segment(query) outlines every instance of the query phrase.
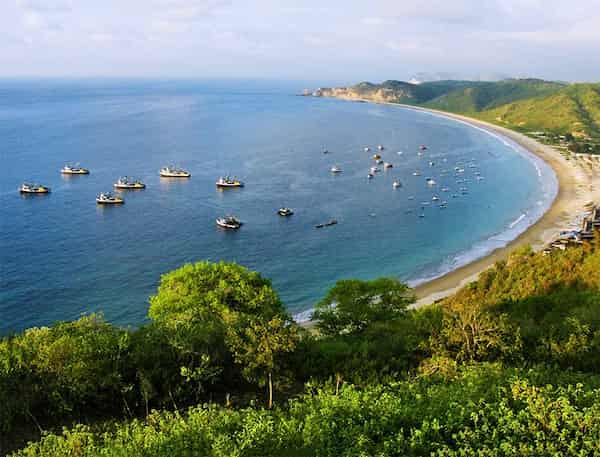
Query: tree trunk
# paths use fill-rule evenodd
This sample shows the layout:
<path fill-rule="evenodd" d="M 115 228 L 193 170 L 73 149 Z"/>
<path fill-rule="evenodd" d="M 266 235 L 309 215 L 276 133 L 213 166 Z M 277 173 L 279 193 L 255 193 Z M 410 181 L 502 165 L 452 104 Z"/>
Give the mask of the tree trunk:
<path fill-rule="evenodd" d="M 341 384 L 342 380 L 342 376 L 341 373 L 336 373 L 336 384 L 335 395 L 337 396 L 339 392 L 339 388 Z"/>
<path fill-rule="evenodd" d="M 270 409 L 272 408 L 273 400 L 273 391 L 272 378 L 272 374 L 269 370 L 268 377 L 268 386 L 269 392 L 268 409 Z"/>

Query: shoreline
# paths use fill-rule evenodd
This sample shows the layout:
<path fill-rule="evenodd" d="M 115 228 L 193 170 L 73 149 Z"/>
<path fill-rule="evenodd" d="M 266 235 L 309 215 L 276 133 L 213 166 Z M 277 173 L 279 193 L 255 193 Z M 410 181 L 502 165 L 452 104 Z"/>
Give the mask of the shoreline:
<path fill-rule="evenodd" d="M 417 298 L 414 308 L 434 303 L 456 292 L 467 284 L 476 280 L 479 274 L 505 258 L 514 250 L 529 244 L 535 251 L 539 251 L 555 239 L 559 232 L 573 225 L 580 219 L 585 206 L 589 201 L 600 201 L 600 157 L 590 159 L 589 168 L 580 164 L 577 154 L 567 153 L 568 158 L 552 146 L 543 144 L 523 134 L 495 124 L 458 114 L 404 104 L 342 97 L 327 97 L 351 101 L 395 106 L 436 115 L 462 122 L 474 127 L 479 128 L 512 141 L 531 154 L 544 161 L 553 171 L 556 177 L 558 186 L 557 193 L 550 205 L 537 221 L 527 227 L 522 233 L 502 247 L 495 249 L 484 256 L 414 287 Z"/>
<path fill-rule="evenodd" d="M 481 128 L 509 139 L 539 158 L 551 167 L 558 181 L 558 191 L 552 203 L 539 219 L 528 227 L 518 236 L 503 247 L 495 249 L 487 255 L 455 269 L 439 277 L 418 285 L 414 289 L 418 301 L 412 306 L 417 307 L 429 304 L 453 294 L 469 283 L 477 279 L 479 274 L 505 258 L 514 250 L 529 245 L 537 252 L 550 243 L 560 232 L 577 221 L 586 204 L 599 196 L 593 192 L 593 175 L 586 176 L 584 171 L 565 157 L 561 152 L 551 146 L 543 144 L 519 132 L 484 121 L 457 114 L 402 104 L 386 103 L 413 110 L 427 112 L 466 123 L 474 127 Z"/>

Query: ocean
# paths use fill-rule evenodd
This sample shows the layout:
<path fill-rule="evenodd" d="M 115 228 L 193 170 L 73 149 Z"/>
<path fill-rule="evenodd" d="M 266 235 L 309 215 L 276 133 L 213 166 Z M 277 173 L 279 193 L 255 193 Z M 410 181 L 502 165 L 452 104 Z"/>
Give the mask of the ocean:
<path fill-rule="evenodd" d="M 296 96 L 306 85 L 292 82 L 111 80 L 0 80 L 0 334 L 75 318 L 83 313 L 102 312 L 110 322 L 133 326 L 145 322 L 149 296 L 155 292 L 161 275 L 189 261 L 235 261 L 269 277 L 291 313 L 302 320 L 338 279 L 394 276 L 413 285 L 451 270 L 506 244 L 541 216 L 556 195 L 556 178 L 548 166 L 507 139 L 444 117 L 393 106 Z M 103 208 L 95 203 L 96 193 L 108 190 L 124 174 L 146 182 L 146 190 L 124 192 L 125 205 Z M 191 179 L 160 179 L 158 169 L 171 163 L 191 171 Z M 245 223 L 239 231 L 225 231 L 215 226 L 215 217 L 233 213 Z M 247 184 L 243 189 L 216 190 L 215 179 L 224 174 L 236 175 Z M 22 182 L 38 182 L 52 187 L 49 195 L 23 196 L 17 191 Z M 383 145 L 382 158 L 394 167 L 366 179 L 378 144 Z M 63 176 L 58 172 L 65 163 L 78 163 L 92 171 L 88 176 Z M 284 219 L 275 213 L 281 206 L 293 207 L 295 214 Z M 335 218 L 339 224 L 316 230 L 315 225 Z M 332 174 L 329 169 L 338 164 L 343 173 Z M 428 185 L 425 178 L 434 178 L 436 185 Z M 393 188 L 396 179 L 403 187 Z"/>

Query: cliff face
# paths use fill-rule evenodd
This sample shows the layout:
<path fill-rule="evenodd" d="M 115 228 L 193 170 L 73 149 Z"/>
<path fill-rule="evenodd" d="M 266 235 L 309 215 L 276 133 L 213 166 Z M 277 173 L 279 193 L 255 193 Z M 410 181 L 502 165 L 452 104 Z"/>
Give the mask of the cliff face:
<path fill-rule="evenodd" d="M 417 85 L 395 81 L 377 85 L 365 82 L 350 87 L 324 88 L 318 90 L 315 94 L 319 96 L 340 98 L 350 100 L 367 100 L 377 102 L 408 103 L 419 103 Z"/>

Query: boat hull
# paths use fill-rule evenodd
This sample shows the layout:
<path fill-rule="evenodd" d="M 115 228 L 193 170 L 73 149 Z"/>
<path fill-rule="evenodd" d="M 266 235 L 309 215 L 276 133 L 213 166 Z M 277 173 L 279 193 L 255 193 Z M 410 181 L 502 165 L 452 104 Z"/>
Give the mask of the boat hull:
<path fill-rule="evenodd" d="M 189 173 L 182 174 L 164 173 L 160 173 L 160 177 L 171 178 L 187 178 L 191 177 L 191 174 Z"/>

